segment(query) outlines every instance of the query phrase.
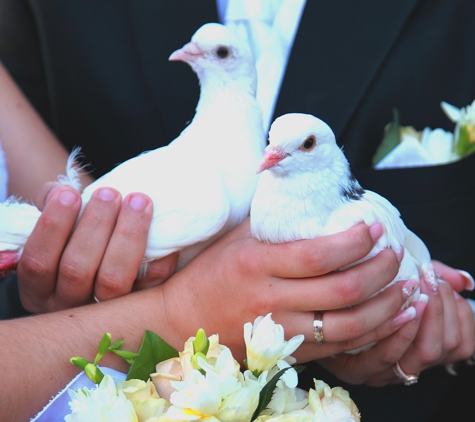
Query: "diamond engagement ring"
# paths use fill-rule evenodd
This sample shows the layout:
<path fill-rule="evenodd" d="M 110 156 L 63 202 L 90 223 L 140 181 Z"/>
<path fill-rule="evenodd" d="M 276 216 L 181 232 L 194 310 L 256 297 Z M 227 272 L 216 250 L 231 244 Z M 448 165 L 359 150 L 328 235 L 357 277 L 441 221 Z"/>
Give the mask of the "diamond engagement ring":
<path fill-rule="evenodd" d="M 398 362 L 393 366 L 393 369 L 397 377 L 403 381 L 405 386 L 409 386 L 414 384 L 418 382 L 419 376 L 419 374 L 407 374 L 402 370 L 398 360 Z"/>

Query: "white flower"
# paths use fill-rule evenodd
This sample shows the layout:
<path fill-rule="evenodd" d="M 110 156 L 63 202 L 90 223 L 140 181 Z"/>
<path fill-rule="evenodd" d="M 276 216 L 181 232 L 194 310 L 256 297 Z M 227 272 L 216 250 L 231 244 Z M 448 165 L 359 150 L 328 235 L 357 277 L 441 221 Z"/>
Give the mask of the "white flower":
<path fill-rule="evenodd" d="M 118 394 L 122 393 L 132 404 L 137 415 L 139 422 L 145 422 L 154 417 L 158 417 L 162 416 L 166 413 L 166 409 L 169 405 L 168 401 L 159 397 L 153 383 L 149 379 L 147 382 L 136 379 L 126 381 L 122 381 L 117 384 L 117 388 Z"/>
<path fill-rule="evenodd" d="M 433 164 L 443 164 L 457 160 L 460 157 L 453 151 L 454 138 L 453 134 L 449 132 L 439 128 L 432 130 L 430 128 L 426 127 L 422 132 L 420 141 L 423 148 L 427 151 L 431 158 Z"/>
<path fill-rule="evenodd" d="M 156 372 L 149 375 L 154 385 L 159 396 L 168 400 L 170 399 L 170 396 L 175 389 L 170 385 L 170 381 L 178 381 L 184 379 L 182 364 L 179 358 L 175 357 L 176 358 L 171 358 L 161 362 L 156 365 Z"/>
<path fill-rule="evenodd" d="M 97 388 L 93 389 L 84 388 L 77 391 L 68 390 L 71 400 L 69 403 L 72 413 L 64 417 L 66 422 L 137 422 L 138 418 L 136 413 L 132 404 L 125 396 L 122 392 L 118 392 L 113 380 L 109 375 L 105 375 L 103 379 Z"/>
<path fill-rule="evenodd" d="M 224 422 L 249 422 L 257 406 L 260 392 L 263 384 L 263 380 L 256 380 L 254 376 L 247 377 L 241 373 L 235 374 L 231 371 L 224 370 L 216 371 L 204 362 L 200 362 L 207 372 L 204 376 L 200 371 L 194 370 L 182 381 L 172 381 L 171 384 L 177 391 L 173 393 L 170 398 L 172 405 L 167 412 L 167 417 L 171 419 L 202 420 L 214 420 Z"/>
<path fill-rule="evenodd" d="M 320 380 L 315 380 L 315 389 L 309 389 L 309 405 L 306 410 L 313 415 L 313 422 L 348 422 L 352 421 L 357 422 L 361 421 L 359 411 L 356 405 L 350 397 L 347 391 L 340 387 L 331 388 L 324 382 Z"/>
<path fill-rule="evenodd" d="M 271 415 L 273 416 L 267 415 L 259 416 L 254 422 L 314 422 L 311 416 L 307 412 L 303 411 L 296 411 L 292 412 L 282 415 Z"/>
<path fill-rule="evenodd" d="M 295 336 L 288 341 L 285 341 L 283 327 L 272 320 L 270 312 L 264 317 L 260 316 L 254 321 L 254 325 L 247 323 L 244 326 L 244 337 L 246 345 L 247 357 L 246 365 L 249 370 L 258 375 L 264 371 L 271 371 L 280 361 L 284 361 L 289 365 L 295 364 L 296 360 L 291 355 L 300 345 L 304 339 L 304 335 L 299 335 Z M 293 369 L 286 371 L 288 372 L 295 371 Z"/>
<path fill-rule="evenodd" d="M 284 383 L 280 383 L 275 390 L 271 400 L 267 407 L 271 414 L 273 413 L 278 414 L 286 414 L 298 410 L 304 409 L 308 404 L 308 393 L 301 389 L 297 388 L 290 388 Z"/>

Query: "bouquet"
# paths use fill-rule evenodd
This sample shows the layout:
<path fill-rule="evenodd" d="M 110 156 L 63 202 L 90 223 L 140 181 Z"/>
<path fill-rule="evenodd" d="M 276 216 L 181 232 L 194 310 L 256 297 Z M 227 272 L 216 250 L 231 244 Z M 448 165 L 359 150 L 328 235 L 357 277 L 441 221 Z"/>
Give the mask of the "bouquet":
<path fill-rule="evenodd" d="M 82 369 L 89 379 L 94 383 L 92 388 L 69 389 L 69 410 L 64 417 L 65 422 L 119 422 L 217 421 L 226 422 L 278 422 L 307 422 L 360 421 L 360 415 L 357 407 L 346 390 L 340 387 L 331 388 L 323 381 L 314 379 L 315 386 L 308 391 L 298 388 L 298 373 L 304 368 L 294 365 L 296 361 L 291 355 L 305 339 L 303 335 L 295 336 L 288 341 L 284 339 L 283 327 L 275 323 L 269 314 L 243 326 L 247 354 L 244 371 L 233 357 L 229 348 L 220 344 L 218 333 L 207 337 L 202 329 L 186 341 L 183 352 L 177 352 L 154 333 L 147 331 L 138 354 L 122 350 L 123 339 L 111 344 L 111 335 L 106 333 L 101 341 L 97 355 L 93 362 L 80 357 L 71 358 L 71 362 Z M 132 365 L 125 380 L 116 382 L 109 374 L 104 374 L 98 364 L 102 356 L 109 352 L 116 353 Z"/>
<path fill-rule="evenodd" d="M 455 125 L 453 132 L 446 131 L 440 128 L 432 129 L 427 127 L 420 131 L 411 126 L 401 126 L 397 109 L 393 109 L 393 121 L 386 126 L 383 138 L 373 158 L 373 166 L 380 169 L 385 168 L 437 165 L 450 163 L 459 160 L 475 151 L 475 100 L 469 105 L 460 109 L 443 101 L 440 106 L 446 115 Z"/>

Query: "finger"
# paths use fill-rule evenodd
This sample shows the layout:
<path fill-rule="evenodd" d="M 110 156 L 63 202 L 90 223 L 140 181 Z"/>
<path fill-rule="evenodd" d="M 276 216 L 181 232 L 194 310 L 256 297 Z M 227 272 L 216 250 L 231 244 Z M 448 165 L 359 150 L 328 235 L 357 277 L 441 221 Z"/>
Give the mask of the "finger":
<path fill-rule="evenodd" d="M 86 205 L 76 228 L 62 256 L 58 277 L 57 294 L 57 301 L 62 307 L 67 308 L 83 304 L 91 299 L 94 281 L 114 229 L 121 205 L 121 196 L 117 190 L 110 188 L 100 188 L 95 191 Z"/>
<path fill-rule="evenodd" d="M 440 283 L 432 284 L 423 278 L 421 284 L 421 292 L 428 295 L 428 303 L 421 322 L 419 331 L 414 342 L 415 354 L 418 359 L 410 359 L 411 355 L 404 361 L 405 369 L 411 373 L 419 372 L 432 362 L 440 358 L 443 350 L 444 328 L 444 306 L 442 296 L 446 289 L 441 289 Z"/>
<path fill-rule="evenodd" d="M 108 246 L 103 258 L 98 272 L 94 289 L 96 297 L 102 301 L 110 299 L 130 292 L 132 288 L 146 251 L 149 229 L 153 213 L 153 203 L 147 195 L 139 193 L 129 194 L 123 201 L 122 208 Z"/>
<path fill-rule="evenodd" d="M 300 348 L 301 356 L 307 353 L 313 359 L 312 353 L 319 353 L 318 357 L 327 356 L 358 348 L 373 343 L 394 333 L 400 326 L 413 319 L 416 311 L 413 307 L 404 311 L 399 311 L 407 298 L 406 282 L 401 281 L 386 289 L 376 296 L 354 307 L 345 309 L 324 312 L 322 319 L 322 328 L 325 344 L 317 344 L 314 335 L 313 321 L 314 313 L 300 314 L 293 318 L 291 326 L 286 327 L 286 333 L 291 336 L 304 333 L 305 342 Z M 272 317 L 277 321 L 285 319 L 279 312 L 275 312 Z M 305 350 L 305 346 L 310 346 Z M 288 325 L 288 316 L 286 320 Z"/>
<path fill-rule="evenodd" d="M 411 308 L 400 312 L 396 317 L 391 320 L 391 325 L 397 324 L 398 329 L 389 336 L 377 342 L 374 346 L 363 352 L 350 358 L 344 359 L 347 366 L 351 365 L 351 371 L 341 368 L 334 359 L 327 359 L 320 363 L 328 369 L 337 374 L 340 379 L 353 384 L 360 384 L 364 383 L 371 386 L 381 386 L 391 383 L 401 382 L 395 375 L 393 368 L 394 364 L 401 359 L 401 358 L 411 345 L 417 333 L 420 321 L 426 306 L 427 296 L 421 294 L 421 298 L 416 302 L 411 302 L 411 307 L 414 307 L 416 313 L 413 319 L 406 318 L 402 322 L 402 315 Z"/>
<path fill-rule="evenodd" d="M 475 287 L 474 279 L 470 274 L 465 271 L 454 269 L 438 261 L 434 260 L 432 262 L 436 273 L 439 277 L 447 282 L 451 285 L 453 289 L 459 292 L 463 290 L 467 290 L 472 291 Z"/>
<path fill-rule="evenodd" d="M 31 312 L 44 312 L 47 305 L 45 301 L 50 299 L 50 295 L 55 291 L 57 271 L 62 254 L 71 232 L 75 224 L 81 205 L 81 198 L 78 192 L 66 185 L 62 185 L 55 188 L 51 193 L 49 200 L 36 225 L 25 245 L 18 267 L 19 289 L 23 305 Z"/>
<path fill-rule="evenodd" d="M 178 259 L 178 253 L 173 253 L 163 258 L 153 261 L 148 264 L 147 271 L 144 277 L 136 280 L 133 287 L 133 290 L 141 290 L 155 286 L 161 284 L 169 278 L 175 271 Z"/>
<path fill-rule="evenodd" d="M 267 273 L 284 278 L 300 278 L 329 273 L 364 258 L 371 250 L 382 231 L 381 223 L 377 223 L 371 228 L 364 224 L 359 224 L 347 231 L 310 240 L 301 240 L 289 243 L 277 244 L 268 244 L 258 241 L 256 256 L 266 260 L 260 264 L 267 269 Z M 259 250 L 265 250 L 265 254 Z M 373 238 L 371 232 L 374 232 Z"/>
<path fill-rule="evenodd" d="M 450 362 L 457 362 L 461 360 L 471 359 L 475 352 L 475 324 L 474 313 L 472 308 L 465 298 L 456 292 L 455 291 L 454 295 L 459 317 L 459 326 L 460 324 L 462 338 L 461 343 L 455 352 L 451 353 L 448 360 Z"/>
<path fill-rule="evenodd" d="M 327 310 L 345 308 L 358 304 L 388 285 L 393 280 L 397 273 L 399 264 L 394 253 L 387 248 L 373 258 L 345 270 L 333 272 L 316 278 L 296 279 L 289 280 L 285 279 L 275 279 L 275 288 L 273 292 L 274 307 L 284 309 L 288 308 L 299 311 Z"/>
<path fill-rule="evenodd" d="M 38 191 L 34 203 L 38 208 L 38 209 L 43 210 L 46 204 L 48 198 L 54 188 L 54 187 L 58 186 L 56 182 L 47 182 L 42 185 Z"/>
<path fill-rule="evenodd" d="M 459 314 L 455 298 L 454 291 L 450 285 L 441 279 L 439 285 L 439 289 L 443 304 L 444 312 L 444 321 L 442 329 L 444 331 L 442 347 L 442 358 L 444 359 L 454 351 L 460 344 L 462 340 L 462 328 L 459 323 Z"/>

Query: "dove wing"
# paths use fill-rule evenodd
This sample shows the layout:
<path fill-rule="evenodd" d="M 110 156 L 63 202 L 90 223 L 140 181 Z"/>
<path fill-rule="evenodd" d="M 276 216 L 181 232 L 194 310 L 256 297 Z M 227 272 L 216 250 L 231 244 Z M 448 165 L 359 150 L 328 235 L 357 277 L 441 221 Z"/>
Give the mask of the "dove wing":
<path fill-rule="evenodd" d="M 87 203 L 93 191 L 102 186 L 115 187 L 123 197 L 132 192 L 142 192 L 150 196 L 154 204 L 154 209 L 146 253 L 146 259 L 156 259 L 195 243 L 204 241 L 218 232 L 226 223 L 229 213 L 230 205 L 216 164 L 210 159 L 196 158 L 192 148 L 185 152 L 183 148 L 172 148 L 172 144 L 166 147 L 144 153 L 123 163 L 87 187 L 83 194 L 83 201 Z"/>

